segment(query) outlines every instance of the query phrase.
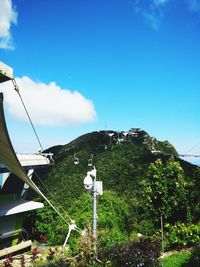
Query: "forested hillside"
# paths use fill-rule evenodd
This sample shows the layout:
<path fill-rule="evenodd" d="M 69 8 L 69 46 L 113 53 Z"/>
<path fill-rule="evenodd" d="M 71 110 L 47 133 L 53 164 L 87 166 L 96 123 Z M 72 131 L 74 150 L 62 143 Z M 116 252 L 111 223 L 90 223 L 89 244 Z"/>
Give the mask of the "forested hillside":
<path fill-rule="evenodd" d="M 103 181 L 103 196 L 98 196 L 98 247 L 103 248 L 127 242 L 128 240 L 136 238 L 138 233 L 147 236 L 155 235 L 160 237 L 160 221 L 162 216 L 165 233 L 165 247 L 188 246 L 196 242 L 198 238 L 184 240 L 185 244 L 180 244 L 177 229 L 187 231 L 189 227 L 197 227 L 200 216 L 200 206 L 199 199 L 200 187 L 199 183 L 200 175 L 199 168 L 179 159 L 175 148 L 167 141 L 161 142 L 150 136 L 144 131 L 139 129 L 133 129 L 127 132 L 102 131 L 89 133 L 78 138 L 66 145 L 54 147 L 47 150 L 54 153 L 55 164 L 46 170 L 38 172 L 34 179 L 48 197 L 69 221 L 69 216 L 76 221 L 76 225 L 81 229 L 92 226 L 92 203 L 90 194 L 84 188 L 83 181 L 88 171 L 95 166 L 97 171 L 97 180 Z M 68 232 L 68 228 L 49 206 L 45 205 L 44 209 L 39 210 L 35 218 L 35 230 L 39 235 L 46 236 L 50 244 L 62 244 Z M 76 232 L 72 232 L 69 242 L 74 250 L 80 235 Z M 48 192 L 37 178 L 38 174 L 48 188 Z M 57 201 L 53 198 L 49 191 L 54 195 Z"/>

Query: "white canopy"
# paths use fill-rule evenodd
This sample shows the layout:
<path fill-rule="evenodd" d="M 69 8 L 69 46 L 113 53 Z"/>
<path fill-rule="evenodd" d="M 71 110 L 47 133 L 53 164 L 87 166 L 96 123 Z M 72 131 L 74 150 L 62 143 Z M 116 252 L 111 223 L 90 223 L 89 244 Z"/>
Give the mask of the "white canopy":
<path fill-rule="evenodd" d="M 45 199 L 48 203 L 67 224 L 69 224 L 66 220 L 59 212 L 51 203 L 41 191 L 27 175 L 21 165 L 19 160 L 16 155 L 9 137 L 8 131 L 6 125 L 4 114 L 3 105 L 3 93 L 0 93 L 0 163 L 1 163 L 11 172 L 17 176 L 28 185 L 37 193 Z"/>
<path fill-rule="evenodd" d="M 37 187 L 29 178 L 23 169 L 16 155 L 9 137 L 8 131 L 6 125 L 4 114 L 3 105 L 3 95 L 4 94 L 0 93 L 0 163 L 1 163 L 6 166 L 7 170 L 8 169 L 22 180 L 27 184 L 36 192 L 43 197 L 45 196 L 42 193 Z"/>
<path fill-rule="evenodd" d="M 34 210 L 39 208 L 43 208 L 44 207 L 43 203 L 32 201 L 28 201 L 21 198 L 22 199 L 20 199 L 13 201 L 14 200 L 9 201 L 1 202 L 0 209 L 0 217 L 3 216 L 13 215 L 15 214 L 24 212 Z"/>

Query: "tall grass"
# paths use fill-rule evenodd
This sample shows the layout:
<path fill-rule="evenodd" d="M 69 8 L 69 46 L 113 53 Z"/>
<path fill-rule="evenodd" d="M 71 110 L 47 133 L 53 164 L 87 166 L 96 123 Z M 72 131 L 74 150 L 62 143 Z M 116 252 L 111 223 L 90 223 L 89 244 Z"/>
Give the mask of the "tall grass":
<path fill-rule="evenodd" d="M 164 258 L 161 260 L 162 264 L 163 267 L 183 267 L 187 266 L 187 264 L 191 256 L 192 255 L 188 252 L 181 252 L 183 253 L 178 253 Z"/>

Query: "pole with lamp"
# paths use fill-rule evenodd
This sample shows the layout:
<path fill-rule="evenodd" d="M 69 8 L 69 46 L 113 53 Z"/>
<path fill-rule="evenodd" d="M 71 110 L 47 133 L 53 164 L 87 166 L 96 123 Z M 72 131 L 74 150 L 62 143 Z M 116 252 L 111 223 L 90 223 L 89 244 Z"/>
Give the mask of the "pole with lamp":
<path fill-rule="evenodd" d="M 102 181 L 97 181 L 96 178 L 96 170 L 95 165 L 92 170 L 87 172 L 87 175 L 84 180 L 84 186 L 86 190 L 90 191 L 91 196 L 92 194 L 93 202 L 93 234 L 94 242 L 93 246 L 94 250 L 94 263 L 93 261 L 94 267 L 97 260 L 98 262 L 97 257 L 97 217 L 98 219 L 97 212 L 97 196 L 103 194 L 102 185 Z"/>

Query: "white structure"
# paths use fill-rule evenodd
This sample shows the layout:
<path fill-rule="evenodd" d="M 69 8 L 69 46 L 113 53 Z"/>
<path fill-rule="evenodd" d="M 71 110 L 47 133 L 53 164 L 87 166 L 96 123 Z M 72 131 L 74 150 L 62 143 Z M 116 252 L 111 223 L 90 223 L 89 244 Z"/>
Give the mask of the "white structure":
<path fill-rule="evenodd" d="M 10 80 L 12 80 L 14 78 L 13 75 L 13 69 L 2 62 L 0 62 L 0 83 L 3 82 Z"/>
<path fill-rule="evenodd" d="M 25 199 L 27 190 L 29 187 L 46 199 L 42 193 L 31 180 L 34 169 L 50 166 L 52 154 L 30 154 L 24 155 L 22 154 L 16 155 L 11 143 L 7 129 L 4 115 L 3 102 L 3 95 L 0 91 L 0 249 L 14 245 L 16 245 L 19 241 L 19 236 L 22 231 L 23 214 L 24 212 L 44 207 L 42 203 L 38 202 L 29 201 Z M 0 83 L 10 80 L 12 80 L 15 90 L 17 87 L 13 74 L 13 69 L 0 61 Z"/>

